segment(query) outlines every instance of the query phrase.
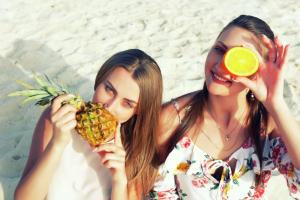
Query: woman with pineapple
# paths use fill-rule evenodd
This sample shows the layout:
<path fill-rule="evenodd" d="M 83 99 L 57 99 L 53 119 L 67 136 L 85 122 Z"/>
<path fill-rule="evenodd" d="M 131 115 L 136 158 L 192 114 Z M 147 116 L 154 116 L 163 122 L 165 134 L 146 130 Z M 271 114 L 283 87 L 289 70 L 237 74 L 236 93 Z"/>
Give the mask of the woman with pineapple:
<path fill-rule="evenodd" d="M 104 63 L 97 74 L 94 87 L 93 103 L 85 103 L 79 98 L 61 91 L 52 85 L 48 85 L 39 79 L 37 79 L 44 91 L 32 89 L 29 90 L 36 93 L 29 98 L 39 99 L 38 105 L 47 103 L 57 96 L 52 102 L 51 106 L 44 111 L 37 124 L 34 132 L 29 157 L 21 179 L 15 191 L 15 199 L 30 200 L 46 198 L 50 200 L 61 199 L 138 199 L 150 189 L 154 180 L 152 164 L 155 153 L 155 135 L 162 96 L 162 76 L 158 65 L 152 58 L 142 51 L 137 49 L 132 49 L 115 54 Z M 114 142 L 110 142 L 112 138 L 109 133 L 114 132 Z M 119 124 L 116 129 L 115 117 Z M 87 142 L 81 138 L 87 138 Z"/>
<path fill-rule="evenodd" d="M 285 63 L 288 47 L 282 44 L 265 22 L 258 18 L 251 16 L 241 15 L 229 23 L 220 33 L 208 54 L 205 65 L 205 81 L 203 89 L 177 98 L 170 102 L 165 104 L 161 112 L 159 139 L 159 146 L 162 165 L 159 170 L 159 176 L 152 192 L 148 194 L 148 199 L 223 199 L 263 199 L 265 189 L 272 173 L 276 168 L 285 177 L 291 196 L 300 200 L 300 153 L 299 149 L 300 133 L 300 126 L 293 116 L 283 97 L 284 75 Z M 257 55 L 260 65 L 258 71 L 253 76 L 240 76 L 232 73 L 224 67 L 227 52 L 236 47 L 246 47 Z"/>

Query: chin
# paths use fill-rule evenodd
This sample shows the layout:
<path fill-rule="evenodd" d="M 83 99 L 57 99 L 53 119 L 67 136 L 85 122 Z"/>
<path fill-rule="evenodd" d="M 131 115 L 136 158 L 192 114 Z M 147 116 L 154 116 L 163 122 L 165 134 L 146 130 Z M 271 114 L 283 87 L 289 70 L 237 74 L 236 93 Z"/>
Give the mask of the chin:
<path fill-rule="evenodd" d="M 230 92 L 227 90 L 225 90 L 221 88 L 211 88 L 213 89 L 208 88 L 208 91 L 210 95 L 221 96 L 225 97 L 230 96 Z"/>
<path fill-rule="evenodd" d="M 230 95 L 230 89 L 227 87 L 222 85 L 211 83 L 206 83 L 209 94 L 214 95 L 222 96 L 226 96 Z"/>

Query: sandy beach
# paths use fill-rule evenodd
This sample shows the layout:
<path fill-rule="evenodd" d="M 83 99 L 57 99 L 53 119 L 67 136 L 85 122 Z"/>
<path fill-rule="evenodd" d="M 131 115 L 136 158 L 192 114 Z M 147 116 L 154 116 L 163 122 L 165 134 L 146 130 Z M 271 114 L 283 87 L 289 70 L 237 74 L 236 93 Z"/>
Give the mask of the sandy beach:
<path fill-rule="evenodd" d="M 86 100 L 90 99 L 93 93 L 93 82 L 100 65 L 110 56 L 119 51 L 131 48 L 140 48 L 156 59 L 162 70 L 164 82 L 164 102 L 181 94 L 202 88 L 203 79 L 203 66 L 208 51 L 222 28 L 232 19 L 241 14 L 248 14 L 257 16 L 265 20 L 284 43 L 290 45 L 287 66 L 285 90 L 285 98 L 294 115 L 300 120 L 300 3 L 296 0 L 238 0 L 215 1 L 203 0 L 168 0 L 164 1 L 156 0 L 130 0 L 126 1 L 116 0 L 92 0 L 88 1 L 54 0 L 49 1 L 33 0 L 24 1 L 18 0 L 12 0 L 8 1 L 0 0 L 0 71 L 0 194 L 0 200 L 4 199 L 8 200 L 13 199 L 13 193 L 27 159 L 33 131 L 36 122 L 43 109 L 30 104 L 20 105 L 21 99 L 7 97 L 7 94 L 20 88 L 14 81 L 20 79 L 25 81 L 32 82 L 31 71 L 44 73 L 69 86 L 83 96 Z M 285 181 L 279 174 L 272 179 L 267 192 L 268 198 L 274 200 L 290 199 Z"/>

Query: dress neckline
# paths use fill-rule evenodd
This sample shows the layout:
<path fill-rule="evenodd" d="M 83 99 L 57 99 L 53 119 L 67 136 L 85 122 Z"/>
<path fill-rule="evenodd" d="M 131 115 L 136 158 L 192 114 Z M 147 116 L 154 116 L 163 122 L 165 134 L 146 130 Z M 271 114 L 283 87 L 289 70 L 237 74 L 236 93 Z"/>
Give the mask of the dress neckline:
<path fill-rule="evenodd" d="M 239 160 L 237 159 L 238 155 L 241 151 L 245 149 L 253 146 L 252 138 L 249 136 L 247 137 L 240 147 L 233 152 L 228 158 L 229 159 L 224 160 L 215 158 L 199 147 L 195 144 L 191 137 L 187 134 L 185 134 L 182 139 L 185 138 L 186 138 L 190 141 L 192 150 L 191 155 L 193 154 L 194 150 L 194 149 L 198 149 L 196 150 L 205 156 L 204 157 L 210 160 L 216 161 L 220 161 L 228 163 L 229 162 L 233 159 Z"/>

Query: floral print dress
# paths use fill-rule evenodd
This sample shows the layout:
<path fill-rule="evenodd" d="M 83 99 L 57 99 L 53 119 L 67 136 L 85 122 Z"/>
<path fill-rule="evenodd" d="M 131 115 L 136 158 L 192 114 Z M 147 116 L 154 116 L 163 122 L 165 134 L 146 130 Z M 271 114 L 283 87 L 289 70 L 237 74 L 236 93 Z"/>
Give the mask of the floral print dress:
<path fill-rule="evenodd" d="M 218 200 L 249 199 L 253 200 L 258 199 L 263 199 L 265 189 L 270 178 L 272 170 L 277 169 L 286 179 L 291 196 L 296 199 L 300 199 L 300 170 L 295 169 L 290 159 L 283 141 L 279 138 L 266 138 L 264 144 L 262 164 L 262 169 L 260 169 L 260 165 L 258 157 L 255 151 L 255 145 L 251 138 L 247 139 L 243 145 L 238 150 L 233 153 L 227 161 L 219 160 L 214 159 L 195 145 L 192 141 L 190 137 L 186 135 L 177 143 L 175 147 L 168 156 L 164 164 L 160 165 L 159 175 L 152 191 L 148 194 L 146 199 L 171 200 L 183 199 L 190 200 L 201 199 L 206 200 L 211 199 Z M 233 172 L 228 163 L 234 159 L 237 163 Z M 213 175 L 216 170 L 221 171 L 221 175 L 218 179 Z M 261 174 L 260 182 L 255 185 L 255 176 Z"/>

